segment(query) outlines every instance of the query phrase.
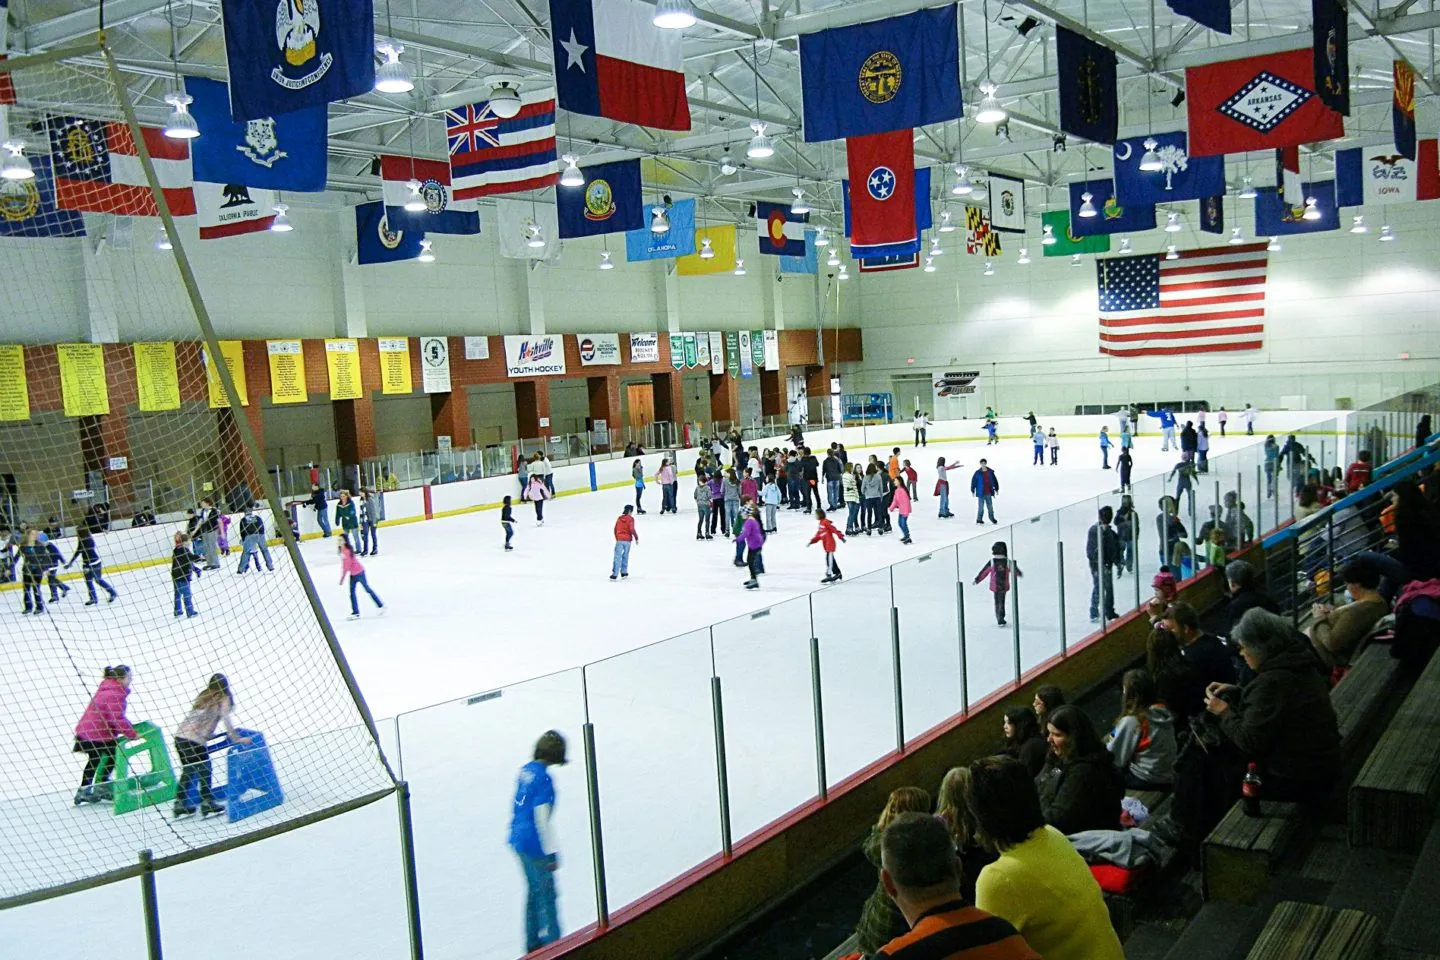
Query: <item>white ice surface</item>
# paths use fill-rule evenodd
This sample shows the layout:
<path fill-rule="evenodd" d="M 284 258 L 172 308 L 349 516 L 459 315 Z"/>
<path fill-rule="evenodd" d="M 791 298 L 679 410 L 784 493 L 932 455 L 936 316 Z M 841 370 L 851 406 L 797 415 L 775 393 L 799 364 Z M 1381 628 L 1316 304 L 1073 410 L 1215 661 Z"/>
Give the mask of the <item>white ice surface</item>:
<path fill-rule="evenodd" d="M 1066 439 L 1059 467 L 1031 466 L 1029 443 L 958 443 L 903 450 L 922 476 L 910 547 L 892 537 L 858 537 L 839 548 L 846 582 L 808 597 L 824 571 L 820 547 L 806 548 L 814 519 L 781 510 L 778 533 L 767 541 L 761 591 L 744 592 L 728 540 L 696 542 L 691 478 L 681 480 L 679 517 L 659 516 L 659 489 L 649 488 L 628 582 L 609 582 L 613 520 L 631 492 L 617 489 L 547 503 L 545 527 L 535 526 L 530 506 L 517 503 L 516 550 L 505 554 L 496 511 L 381 529 L 381 555 L 365 560 L 371 584 L 388 605 L 382 618 L 362 593 L 360 621 L 350 621 L 332 540 L 305 543 L 303 555 L 371 709 L 380 722 L 382 747 L 411 784 L 427 957 L 509 960 L 522 952 L 523 881 L 505 842 L 514 774 L 542 730 L 554 726 L 570 738 L 570 765 L 556 769 L 562 925 L 571 931 L 595 918 L 581 730 L 587 697 L 595 734 L 610 908 L 616 910 L 720 850 L 710 677 L 722 679 L 733 830 L 736 840 L 817 794 L 808 637 L 819 637 L 829 784 L 896 748 L 890 620 L 892 572 L 900 625 L 906 739 L 961 710 L 962 684 L 973 702 L 1015 677 L 1013 629 L 996 627 L 986 588 L 968 585 L 996 539 L 1006 539 L 1019 568 L 1021 667 L 1027 669 L 1062 649 L 1056 537 L 1067 544 L 1064 628 L 1071 643 L 1090 632 L 1083 537 L 1098 504 L 1119 502 L 1093 442 Z M 160 874 L 161 926 L 170 956 L 238 946 L 272 958 L 403 958 L 407 953 L 394 809 L 385 803 Z M 137 960 L 144 955 L 138 884 L 128 882 L 0 913 L 4 955 Z M 1135 452 L 1136 502 L 1141 518 L 1140 595 L 1156 566 L 1154 506 L 1163 484 L 1152 477 L 1177 459 L 1146 437 Z M 999 526 L 975 526 L 967 480 L 982 455 L 1000 475 Z M 197 583 L 196 601 L 205 618 L 246 629 L 225 574 Z M 942 455 L 965 465 L 953 474 L 952 521 L 935 518 L 934 463 Z M 46 834 L 97 811 L 53 803 Z M 113 578 L 129 603 L 156 574 L 139 570 Z M 966 680 L 962 683 L 956 576 L 963 582 Z M 1212 459 L 1261 439 L 1213 438 Z M 1135 583 L 1128 575 L 1117 589 L 1120 612 L 1134 606 Z M 1240 468 L 1246 490 L 1252 490 L 1258 451 L 1252 447 Z M 1218 474 L 1201 480 L 1197 512 L 1202 520 Z M 1274 508 L 1257 509 L 1247 492 L 1259 528 L 1274 526 Z M 11 729 L 5 735 L 56 739 L 53 731 Z M 500 697 L 470 705 L 462 698 L 504 688 Z M 243 715 L 239 722 L 264 730 L 267 718 Z M 1226 459 L 1224 489 L 1234 487 L 1234 467 Z M 1062 514 L 1044 513 L 1092 497 Z M 281 768 L 282 782 L 304 776 Z"/>

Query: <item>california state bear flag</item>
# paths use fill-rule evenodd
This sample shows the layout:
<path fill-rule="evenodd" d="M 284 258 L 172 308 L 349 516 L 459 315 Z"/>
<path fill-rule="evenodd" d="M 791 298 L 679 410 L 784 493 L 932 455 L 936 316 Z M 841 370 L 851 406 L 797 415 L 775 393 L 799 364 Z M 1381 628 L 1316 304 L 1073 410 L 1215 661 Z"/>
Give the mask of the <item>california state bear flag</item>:
<path fill-rule="evenodd" d="M 913 252 L 919 239 L 916 217 L 915 178 L 913 130 L 904 129 L 892 132 L 847 138 L 847 158 L 850 186 L 851 254 L 859 259 Z"/>
<path fill-rule="evenodd" d="M 200 239 L 209 240 L 269 230 L 275 219 L 276 193 L 271 190 L 197 181 L 193 184 Z"/>

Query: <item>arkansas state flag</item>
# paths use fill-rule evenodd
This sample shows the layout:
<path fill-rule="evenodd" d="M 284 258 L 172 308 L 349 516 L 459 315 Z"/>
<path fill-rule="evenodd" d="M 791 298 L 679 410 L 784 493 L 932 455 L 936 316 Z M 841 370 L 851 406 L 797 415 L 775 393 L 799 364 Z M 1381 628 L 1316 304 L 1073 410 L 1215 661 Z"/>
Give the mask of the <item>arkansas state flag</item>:
<path fill-rule="evenodd" d="M 687 130 L 691 129 L 681 45 L 683 31 L 654 26 L 655 6 L 642 0 L 550 0 L 551 30 L 559 106 L 572 112 L 662 129 Z"/>
<path fill-rule="evenodd" d="M 1306 49 L 1188 68 L 1186 74 L 1189 145 L 1192 156 L 1209 156 L 1317 142 L 1344 136 L 1343 116 L 1324 105 L 1314 90 L 1314 62 L 1312 49 Z"/>
<path fill-rule="evenodd" d="M 851 255 L 857 258 L 879 257 L 901 252 L 909 253 L 919 239 L 916 222 L 914 184 L 915 177 L 913 131 L 905 129 L 894 132 L 847 138 L 847 159 L 850 183 L 853 187 L 850 198 L 851 224 Z"/>
<path fill-rule="evenodd" d="M 805 226 L 810 214 L 795 214 L 790 206 L 776 203 L 757 202 L 754 207 L 759 243 L 759 253 L 780 256 L 804 256 L 806 251 Z"/>

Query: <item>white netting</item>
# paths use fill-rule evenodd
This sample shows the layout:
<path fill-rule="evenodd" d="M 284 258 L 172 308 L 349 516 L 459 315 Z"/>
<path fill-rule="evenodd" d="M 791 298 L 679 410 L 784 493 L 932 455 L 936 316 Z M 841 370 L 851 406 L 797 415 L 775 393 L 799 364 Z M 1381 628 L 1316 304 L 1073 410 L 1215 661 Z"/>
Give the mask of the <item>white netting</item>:
<path fill-rule="evenodd" d="M 6 528 L 0 587 L 0 818 L 0 907 L 135 869 L 138 850 L 149 849 L 160 863 L 340 809 L 392 789 L 393 782 L 330 645 L 293 550 L 283 544 L 238 423 L 251 409 L 231 407 L 219 378 L 207 376 L 205 339 L 178 269 L 179 250 L 160 249 L 162 229 L 136 139 L 100 54 L 49 63 L 10 62 L 17 102 L 1 109 L 8 142 L 21 143 L 35 178 L 0 185 L 0 260 L 5 278 L 5 319 L 0 322 L 0 521 Z M 192 716 L 192 704 L 217 672 L 229 678 L 234 724 L 251 743 L 227 747 L 223 721 L 212 745 L 213 795 L 228 811 L 201 818 L 200 764 L 190 765 L 195 794 L 175 796 L 183 771 L 180 749 L 209 733 L 210 719 Z M 180 544 L 197 552 L 202 575 L 189 584 L 192 617 L 172 571 L 193 565 L 176 554 L 175 533 L 187 530 L 186 511 L 213 500 L 218 527 Z M 97 717 L 115 682 L 92 704 L 106 667 L 131 667 L 126 721 Z M 253 503 L 269 554 L 238 574 L 246 507 Z M 81 789 L 82 770 L 90 756 L 122 762 L 128 779 Z M 189 162 L 173 157 L 176 141 L 155 141 L 160 184 L 175 183 Z M 172 210 L 186 210 L 187 190 L 166 191 Z M 136 738 L 112 742 L 125 723 L 136 724 Z M 138 83 L 124 95 L 156 99 Z M 93 528 L 93 557 L 80 533 Z M 11 148 L 4 173 L 21 166 Z"/>

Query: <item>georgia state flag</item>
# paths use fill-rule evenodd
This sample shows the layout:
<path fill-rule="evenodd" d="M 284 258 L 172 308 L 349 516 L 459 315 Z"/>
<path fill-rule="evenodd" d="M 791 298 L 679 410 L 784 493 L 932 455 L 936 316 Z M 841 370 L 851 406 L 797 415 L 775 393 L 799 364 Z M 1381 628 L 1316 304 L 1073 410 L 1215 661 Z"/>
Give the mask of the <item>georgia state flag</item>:
<path fill-rule="evenodd" d="M 559 107 L 573 112 L 662 129 L 687 130 L 691 129 L 681 45 L 681 31 L 658 28 L 653 24 L 655 5 L 637 0 L 550 0 L 551 27 Z"/>
<path fill-rule="evenodd" d="M 906 129 L 894 132 L 847 138 L 847 161 L 850 181 L 851 253 L 858 258 L 877 257 L 912 251 L 919 238 L 917 229 L 914 184 L 915 177 L 913 131 Z"/>

